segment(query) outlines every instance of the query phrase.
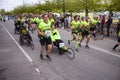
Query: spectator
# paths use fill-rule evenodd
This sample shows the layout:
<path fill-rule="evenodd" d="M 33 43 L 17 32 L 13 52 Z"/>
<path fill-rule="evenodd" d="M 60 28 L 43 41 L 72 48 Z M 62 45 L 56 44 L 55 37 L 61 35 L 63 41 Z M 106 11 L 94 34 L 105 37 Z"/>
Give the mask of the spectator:
<path fill-rule="evenodd" d="M 109 16 L 107 22 L 106 21 L 107 25 L 107 37 L 109 37 L 109 33 L 111 24 L 112 24 L 113 20 L 111 16 Z"/>
<path fill-rule="evenodd" d="M 101 29 L 103 35 L 103 31 L 105 23 L 105 16 L 102 16 L 101 25 Z"/>

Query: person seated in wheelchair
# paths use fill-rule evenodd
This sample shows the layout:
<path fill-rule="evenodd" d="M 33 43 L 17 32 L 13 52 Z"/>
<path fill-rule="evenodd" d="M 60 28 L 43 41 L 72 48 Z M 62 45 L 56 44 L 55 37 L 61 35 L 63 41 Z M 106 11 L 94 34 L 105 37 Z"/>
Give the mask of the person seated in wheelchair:
<path fill-rule="evenodd" d="M 21 33 L 20 38 L 21 36 L 23 40 L 27 40 L 29 44 L 31 41 L 32 43 L 32 39 L 29 33 L 26 28 L 27 27 L 23 27 L 21 31 Z"/>
<path fill-rule="evenodd" d="M 50 36 L 54 46 L 56 46 L 58 48 L 60 56 L 62 54 L 64 54 L 64 51 L 62 51 L 66 49 L 66 48 L 63 41 L 62 40 L 60 35 L 57 29 L 53 28 L 55 27 L 53 26 L 52 25 L 51 30 Z"/>

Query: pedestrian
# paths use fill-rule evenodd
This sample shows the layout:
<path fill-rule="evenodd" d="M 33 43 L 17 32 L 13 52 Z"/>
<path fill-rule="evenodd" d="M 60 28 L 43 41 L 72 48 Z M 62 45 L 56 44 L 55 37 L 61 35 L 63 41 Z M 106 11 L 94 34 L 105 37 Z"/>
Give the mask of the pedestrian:
<path fill-rule="evenodd" d="M 103 31 L 105 23 L 105 16 L 103 14 L 101 22 L 101 31 L 102 33 L 100 34 L 103 34 Z"/>
<path fill-rule="evenodd" d="M 107 37 L 109 37 L 110 28 L 113 21 L 112 17 L 109 15 L 108 19 L 106 23 L 107 23 Z"/>

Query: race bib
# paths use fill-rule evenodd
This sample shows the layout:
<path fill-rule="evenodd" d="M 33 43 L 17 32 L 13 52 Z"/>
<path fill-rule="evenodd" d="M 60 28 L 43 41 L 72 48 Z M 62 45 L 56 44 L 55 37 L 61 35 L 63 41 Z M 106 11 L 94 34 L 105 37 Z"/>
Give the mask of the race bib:
<path fill-rule="evenodd" d="M 59 43 L 59 46 L 60 48 L 65 46 L 65 44 L 63 43 Z"/>
<path fill-rule="evenodd" d="M 47 36 L 48 38 L 50 35 L 51 30 L 50 32 L 50 30 L 46 30 L 45 33 Z"/>

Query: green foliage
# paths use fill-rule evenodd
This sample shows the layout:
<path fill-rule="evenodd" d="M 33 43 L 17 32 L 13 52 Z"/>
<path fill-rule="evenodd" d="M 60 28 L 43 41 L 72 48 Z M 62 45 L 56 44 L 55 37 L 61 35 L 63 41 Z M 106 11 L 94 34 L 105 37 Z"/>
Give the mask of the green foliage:
<path fill-rule="evenodd" d="M 33 6 L 32 6 L 25 4 L 23 7 L 23 5 L 16 7 L 13 11 L 12 10 L 13 14 L 28 13 L 33 13 L 38 14 L 36 13 L 51 12 L 58 12 L 60 13 L 64 11 L 65 10 L 67 12 L 71 12 L 69 13 L 75 12 L 79 12 L 83 11 L 81 12 L 85 11 L 87 15 L 89 13 L 87 12 L 92 12 L 96 11 L 95 12 L 107 10 L 114 11 L 120 11 L 120 1 L 118 0 L 46 0 L 45 4 L 36 4 Z M 1 12 L 4 13 L 4 12 L 5 11 Z"/>
<path fill-rule="evenodd" d="M 5 10 L 3 9 L 1 9 L 0 12 L 1 15 L 4 15 L 5 14 Z"/>

